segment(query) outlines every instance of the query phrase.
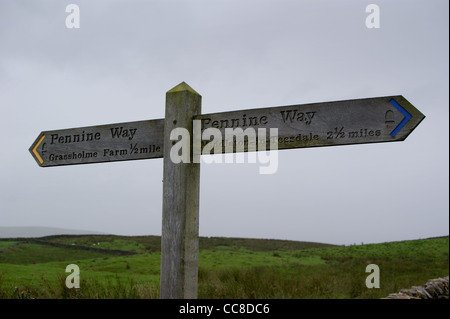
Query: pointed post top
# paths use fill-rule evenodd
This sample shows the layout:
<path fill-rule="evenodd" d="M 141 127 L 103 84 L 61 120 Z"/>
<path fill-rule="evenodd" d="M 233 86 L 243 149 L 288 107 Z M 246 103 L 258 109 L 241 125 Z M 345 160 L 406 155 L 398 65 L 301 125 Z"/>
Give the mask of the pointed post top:
<path fill-rule="evenodd" d="M 188 91 L 195 94 L 200 95 L 199 93 L 198 93 L 187 84 L 184 81 L 182 82 L 167 92 L 167 93 L 171 93 L 184 91 Z"/>

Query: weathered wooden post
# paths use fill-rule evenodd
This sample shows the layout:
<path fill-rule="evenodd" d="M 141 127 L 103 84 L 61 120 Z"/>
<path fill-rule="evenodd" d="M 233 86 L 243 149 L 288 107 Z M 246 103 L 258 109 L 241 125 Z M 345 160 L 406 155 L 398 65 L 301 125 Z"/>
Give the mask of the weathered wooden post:
<path fill-rule="evenodd" d="M 164 161 L 163 184 L 162 225 L 161 250 L 161 265 L 160 298 L 197 298 L 198 284 L 198 250 L 199 214 L 199 198 L 200 164 L 192 162 L 193 116 L 201 114 L 201 96 L 185 83 L 183 82 L 166 93 L 166 104 L 164 134 Z M 176 128 L 185 128 L 189 133 L 189 148 L 182 148 L 183 152 L 189 151 L 189 162 L 174 163 L 171 158 L 171 150 L 174 144 L 179 142 L 170 140 L 171 131 Z"/>

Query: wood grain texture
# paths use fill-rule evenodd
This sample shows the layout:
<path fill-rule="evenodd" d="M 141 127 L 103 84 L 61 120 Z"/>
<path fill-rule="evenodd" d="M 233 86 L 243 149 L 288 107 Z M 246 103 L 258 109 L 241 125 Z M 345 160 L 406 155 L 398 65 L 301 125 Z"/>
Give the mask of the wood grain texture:
<path fill-rule="evenodd" d="M 166 299 L 197 298 L 198 284 L 198 249 L 200 164 L 189 161 L 189 163 L 174 163 L 170 156 L 171 146 L 177 141 L 170 141 L 170 135 L 172 130 L 178 127 L 185 128 L 188 132 L 192 132 L 193 116 L 201 113 L 201 96 L 183 83 L 166 93 L 166 108 L 164 134 L 164 152 L 163 195 L 161 253 L 161 266 L 160 297 Z M 189 146 L 192 150 L 192 139 L 188 138 Z"/>

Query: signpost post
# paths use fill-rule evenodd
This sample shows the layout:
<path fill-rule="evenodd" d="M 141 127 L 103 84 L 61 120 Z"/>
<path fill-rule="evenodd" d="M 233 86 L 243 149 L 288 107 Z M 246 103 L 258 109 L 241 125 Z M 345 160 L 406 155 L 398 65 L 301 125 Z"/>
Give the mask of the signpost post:
<path fill-rule="evenodd" d="M 221 131 L 221 153 L 258 150 L 251 145 L 252 141 L 247 138 L 242 148 L 238 148 L 234 139 L 232 147 L 227 147 L 226 133 L 230 130 L 240 129 L 245 133 L 246 128 L 261 129 L 278 128 L 276 141 L 265 140 L 266 147 L 275 141 L 280 149 L 403 141 L 416 127 L 426 117 L 402 96 L 392 96 L 331 102 L 243 110 L 210 114 L 201 114 L 201 96 L 183 82 L 166 93 L 166 110 L 165 119 L 150 120 L 41 132 L 29 150 L 40 167 L 158 158 L 164 159 L 161 252 L 161 298 L 196 298 L 198 283 L 198 249 L 200 164 L 194 158 L 209 141 L 195 140 L 196 134 L 201 134 L 210 127 Z M 173 161 L 173 149 L 190 152 L 184 161 Z M 176 130 L 182 128 L 189 137 L 177 135 Z M 200 124 L 200 133 L 193 124 L 197 120 Z"/>
<path fill-rule="evenodd" d="M 162 223 L 161 250 L 161 264 L 160 297 L 165 298 L 190 299 L 197 298 L 198 276 L 199 199 L 200 164 L 192 161 L 191 152 L 187 153 L 190 157 L 188 163 L 173 163 L 170 154 L 172 147 L 176 142 L 171 140 L 171 134 L 175 128 L 181 127 L 192 133 L 194 115 L 201 114 L 201 96 L 186 84 L 183 83 L 166 93 L 166 107 L 164 131 L 164 155 Z M 189 138 L 184 140 L 183 151 L 192 149 L 191 133 Z"/>

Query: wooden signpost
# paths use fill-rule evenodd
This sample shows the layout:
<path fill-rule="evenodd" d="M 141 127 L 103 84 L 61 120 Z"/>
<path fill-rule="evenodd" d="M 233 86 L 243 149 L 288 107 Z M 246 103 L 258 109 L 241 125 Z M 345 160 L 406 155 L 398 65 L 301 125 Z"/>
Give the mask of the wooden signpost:
<path fill-rule="evenodd" d="M 224 153 L 259 150 L 252 143 L 265 143 L 265 149 L 269 150 L 270 143 L 276 142 L 278 150 L 309 147 L 403 141 L 416 127 L 426 117 L 402 96 L 392 96 L 331 102 L 243 110 L 210 114 L 201 114 L 201 96 L 183 82 L 166 93 L 166 113 L 164 119 L 130 122 L 41 132 L 29 150 L 40 167 L 158 158 L 164 159 L 161 252 L 161 298 L 196 298 L 198 281 L 198 247 L 200 163 L 193 158 L 210 140 L 201 135 L 209 128 L 218 130 L 221 134 L 220 153 Z M 171 159 L 171 150 L 176 142 L 170 135 L 176 128 L 184 128 L 189 134 L 187 149 L 191 150 L 188 161 L 176 163 Z M 277 136 L 264 139 L 226 139 L 227 130 L 240 131 L 245 135 L 251 127 L 257 135 L 260 129 L 278 129 Z M 200 131 L 196 132 L 194 122 L 200 123 Z"/>

